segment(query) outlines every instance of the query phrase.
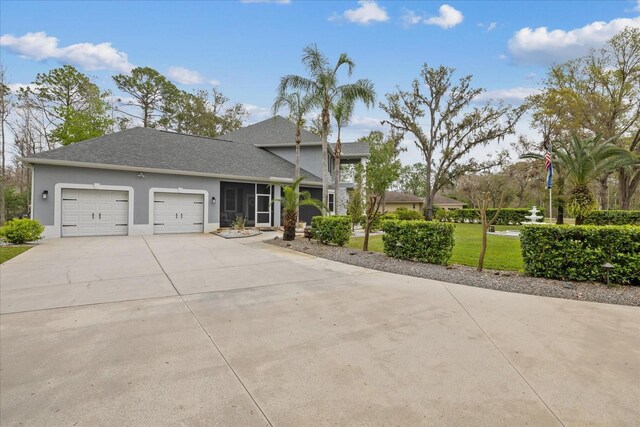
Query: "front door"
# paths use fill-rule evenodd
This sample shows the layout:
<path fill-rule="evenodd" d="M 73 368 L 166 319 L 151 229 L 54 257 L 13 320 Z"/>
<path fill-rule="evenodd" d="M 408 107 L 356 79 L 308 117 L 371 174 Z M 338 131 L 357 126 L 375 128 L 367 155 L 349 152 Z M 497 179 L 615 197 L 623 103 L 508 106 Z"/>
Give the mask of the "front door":
<path fill-rule="evenodd" d="M 265 184 L 256 184 L 256 201 L 255 205 L 256 211 L 256 220 L 255 227 L 271 227 L 271 190 L 269 186 Z"/>

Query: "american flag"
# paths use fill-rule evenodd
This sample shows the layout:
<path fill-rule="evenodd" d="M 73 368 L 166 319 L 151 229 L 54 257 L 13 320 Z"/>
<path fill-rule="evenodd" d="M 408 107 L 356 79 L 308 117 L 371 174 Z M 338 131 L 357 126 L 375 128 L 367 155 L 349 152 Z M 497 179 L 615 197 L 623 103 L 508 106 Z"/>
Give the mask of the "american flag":
<path fill-rule="evenodd" d="M 545 169 L 547 172 L 547 189 L 551 189 L 552 187 L 553 166 L 552 161 L 551 153 L 548 149 L 547 151 L 544 158 L 545 162 Z"/>

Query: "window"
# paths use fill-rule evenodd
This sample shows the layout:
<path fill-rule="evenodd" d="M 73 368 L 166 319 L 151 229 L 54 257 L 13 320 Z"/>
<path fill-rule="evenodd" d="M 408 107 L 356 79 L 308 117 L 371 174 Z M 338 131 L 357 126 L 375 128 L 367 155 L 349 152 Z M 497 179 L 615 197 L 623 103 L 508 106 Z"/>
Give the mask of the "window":
<path fill-rule="evenodd" d="M 416 207 L 415 202 L 413 205 L 413 209 L 417 208 Z"/>
<path fill-rule="evenodd" d="M 334 193 L 329 193 L 328 196 L 328 208 L 330 212 L 334 212 L 335 214 L 334 197 Z"/>

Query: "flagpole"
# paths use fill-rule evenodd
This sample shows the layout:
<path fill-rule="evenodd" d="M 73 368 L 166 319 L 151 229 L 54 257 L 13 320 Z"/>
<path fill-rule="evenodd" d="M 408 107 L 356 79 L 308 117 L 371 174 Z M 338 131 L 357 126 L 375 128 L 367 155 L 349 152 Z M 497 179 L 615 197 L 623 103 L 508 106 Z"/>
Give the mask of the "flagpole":
<path fill-rule="evenodd" d="M 552 199 L 552 185 L 549 185 L 549 213 L 550 223 L 553 223 L 553 218 Z M 549 143 L 549 154 L 552 155 L 552 141 L 550 138 Z M 550 167 L 553 168 L 553 165 Z"/>

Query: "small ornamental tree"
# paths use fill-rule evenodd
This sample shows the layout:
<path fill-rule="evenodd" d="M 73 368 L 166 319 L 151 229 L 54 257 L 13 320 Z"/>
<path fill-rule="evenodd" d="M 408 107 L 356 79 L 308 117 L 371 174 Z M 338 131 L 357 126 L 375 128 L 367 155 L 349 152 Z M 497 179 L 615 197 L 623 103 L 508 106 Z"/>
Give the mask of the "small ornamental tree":
<path fill-rule="evenodd" d="M 299 191 L 300 182 L 306 177 L 300 177 L 291 184 L 282 187 L 282 197 L 275 199 L 274 202 L 280 202 L 283 212 L 283 224 L 284 228 L 283 237 L 284 242 L 294 240 L 298 214 L 298 211 L 301 206 L 311 206 L 315 207 L 321 212 L 327 210 L 319 200 L 313 199 L 308 191 Z"/>
<path fill-rule="evenodd" d="M 398 139 L 393 136 L 385 140 L 382 132 L 374 131 L 366 139 L 370 145 L 370 157 L 363 171 L 365 199 L 365 207 L 364 212 L 365 218 L 364 225 L 365 233 L 363 245 L 363 251 L 368 251 L 369 234 L 375 221 L 382 215 L 380 210 L 384 195 L 387 190 L 398 178 L 401 168 L 401 164 L 397 157 L 398 153 L 397 148 Z"/>
<path fill-rule="evenodd" d="M 488 192 L 484 192 L 481 199 L 478 200 L 478 205 L 482 227 L 482 244 L 478 264 L 477 271 L 482 273 L 487 246 L 487 232 L 489 227 L 495 224 L 499 216 L 504 198 L 504 193 L 502 193 L 497 209 L 489 221 L 487 218 L 487 210 L 489 205 L 490 195 Z"/>

